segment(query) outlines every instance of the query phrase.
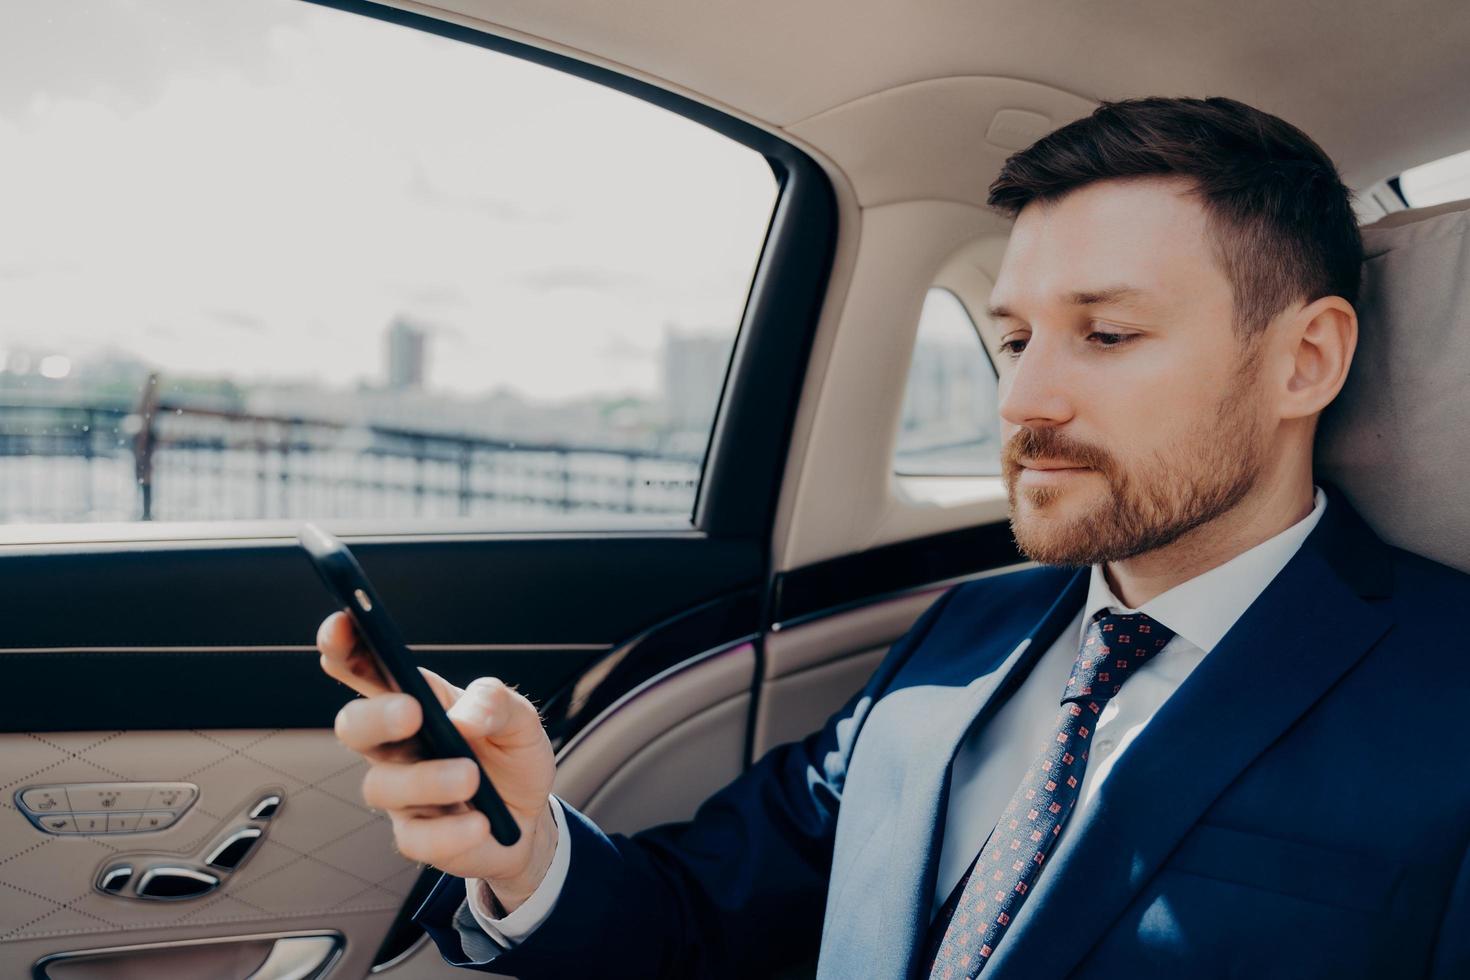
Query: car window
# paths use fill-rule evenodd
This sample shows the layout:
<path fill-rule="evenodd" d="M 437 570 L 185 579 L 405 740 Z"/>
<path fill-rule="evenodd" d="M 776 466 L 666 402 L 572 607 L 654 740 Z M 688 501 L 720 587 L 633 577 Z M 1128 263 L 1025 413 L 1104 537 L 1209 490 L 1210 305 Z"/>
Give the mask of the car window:
<path fill-rule="evenodd" d="M 60 7 L 22 5 L 0 45 L 0 216 L 0 522 L 238 520 L 293 518 L 482 519 L 533 526 L 572 513 L 594 522 L 630 514 L 691 516 L 721 387 L 779 189 L 761 154 L 676 114 L 588 81 L 482 48 L 291 0 L 200 6 L 191 0 L 81 1 Z"/>
<path fill-rule="evenodd" d="M 996 374 L 969 313 L 953 291 L 936 287 L 929 290 L 923 303 L 906 388 L 894 461 L 895 471 L 901 475 L 995 475 L 1000 472 Z"/>
<path fill-rule="evenodd" d="M 1466 151 L 1403 171 L 1398 180 L 1399 190 L 1405 201 L 1411 207 L 1431 206 L 1470 198 L 1470 151 Z"/>

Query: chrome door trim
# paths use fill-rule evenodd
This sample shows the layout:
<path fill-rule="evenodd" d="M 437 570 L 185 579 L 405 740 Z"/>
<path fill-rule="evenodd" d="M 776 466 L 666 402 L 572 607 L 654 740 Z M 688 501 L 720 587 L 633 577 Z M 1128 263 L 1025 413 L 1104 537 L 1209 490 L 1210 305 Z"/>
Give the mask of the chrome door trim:
<path fill-rule="evenodd" d="M 328 956 L 317 965 L 315 973 L 299 974 L 299 980 L 317 980 L 325 975 L 337 962 L 345 945 L 345 937 L 337 931 L 309 930 L 235 935 L 79 950 L 50 954 L 39 959 L 32 966 L 32 980 L 51 980 L 47 968 L 52 964 L 63 961 L 142 952 L 153 950 L 218 944 L 285 940 L 305 938 L 330 939 L 334 944 Z M 268 974 L 263 975 L 257 971 L 250 980 L 284 980 L 289 974 L 273 978 Z M 275 957 L 274 948 L 262 968 Z"/>
<path fill-rule="evenodd" d="M 406 948 L 397 955 L 390 959 L 381 963 L 375 964 L 369 969 L 369 974 L 378 974 L 393 969 L 413 956 L 429 942 L 430 938 L 426 932 L 421 932 L 419 936 Z"/>

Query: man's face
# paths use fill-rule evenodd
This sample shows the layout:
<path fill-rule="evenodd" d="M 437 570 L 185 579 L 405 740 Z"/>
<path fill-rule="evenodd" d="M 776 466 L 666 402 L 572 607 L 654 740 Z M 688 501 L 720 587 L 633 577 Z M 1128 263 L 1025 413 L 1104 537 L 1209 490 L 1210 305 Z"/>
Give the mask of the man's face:
<path fill-rule="evenodd" d="M 1015 537 L 1026 556 L 1048 564 L 1078 565 L 1119 560 L 1159 548 L 1234 507 L 1251 488 L 1266 461 L 1270 428 L 1260 393 L 1258 345 L 1244 342 L 1235 328 L 1231 287 L 1207 236 L 1206 214 L 1181 181 L 1154 178 L 1100 182 L 1080 189 L 1051 204 L 1028 204 L 1016 221 L 992 296 L 993 329 L 986 336 L 997 351 L 1005 476 Z"/>

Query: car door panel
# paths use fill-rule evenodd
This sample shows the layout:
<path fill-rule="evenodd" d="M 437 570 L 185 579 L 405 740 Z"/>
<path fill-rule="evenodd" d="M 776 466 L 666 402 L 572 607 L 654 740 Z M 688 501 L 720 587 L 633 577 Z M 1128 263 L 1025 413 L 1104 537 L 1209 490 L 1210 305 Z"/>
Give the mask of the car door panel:
<path fill-rule="evenodd" d="M 756 649 L 751 642 L 743 642 L 699 656 L 647 681 L 593 721 L 558 753 L 555 792 L 610 831 L 629 833 L 651 825 L 691 817 L 701 800 L 742 772 Z"/>
<path fill-rule="evenodd" d="M 201 940 L 243 933 L 334 931 L 346 937 L 340 973 L 363 975 L 424 870 L 396 855 L 388 820 L 365 809 L 359 791 L 366 762 L 337 743 L 329 725 L 350 692 L 321 674 L 314 646 L 109 648 L 81 645 L 0 650 L 8 679 L 0 761 L 0 975 L 16 975 L 45 956 L 101 947 Z M 555 611 L 545 644 L 413 644 L 416 657 L 459 684 L 492 672 L 520 685 L 539 702 L 559 743 L 619 697 L 705 645 L 751 635 L 757 610 L 743 589 L 729 601 L 686 599 L 694 608 L 652 624 L 616 647 L 577 639 L 566 619 L 596 635 L 596 618 L 569 616 L 550 602 L 523 602 L 507 620 L 506 633 L 539 628 L 525 619 Z M 615 739 L 616 724 L 601 737 L 659 769 L 679 765 L 680 811 L 738 773 L 741 767 L 754 660 L 748 638 L 721 658 L 694 658 L 714 672 L 712 714 L 683 699 L 710 683 L 686 680 L 670 689 L 679 717 L 649 711 L 683 732 L 659 741 L 659 723 Z M 124 788 L 155 781 L 196 784 L 199 797 L 174 825 L 152 832 L 48 834 L 21 813 L 21 794 L 34 788 L 109 784 Z M 165 902 L 103 894 L 95 884 L 114 863 L 199 865 L 210 846 L 239 824 L 246 807 L 271 791 L 285 801 L 247 862 L 203 898 Z M 253 586 L 260 616 L 250 640 L 312 632 L 332 606 L 303 557 L 295 575 L 276 568 Z M 579 576 L 601 566 L 610 583 L 601 597 L 635 581 L 653 591 L 624 598 L 609 628 L 625 629 L 629 604 L 661 616 L 681 590 L 645 581 L 706 583 L 723 562 L 712 548 L 700 572 L 664 571 L 609 575 L 601 559 L 551 561 L 556 579 L 540 585 L 541 596 L 573 596 Z M 4 563 L 15 611 L 35 609 L 44 591 L 65 582 L 73 594 L 108 593 L 117 571 L 106 562 L 69 561 L 66 576 L 26 575 L 26 567 L 47 566 L 44 554 Z M 130 614 L 134 626 L 163 641 L 200 640 L 207 630 L 189 604 L 203 602 L 216 587 L 182 576 L 170 595 Z M 97 640 L 85 622 L 75 636 L 60 618 L 46 615 L 47 629 L 31 628 L 24 641 Z M 660 810 L 661 795 L 639 808 L 638 793 L 610 791 L 628 824 Z M 414 589 L 384 586 L 391 608 L 415 609 Z M 619 766 L 589 746 L 581 755 L 616 775 Z M 94 728 L 88 721 L 138 722 L 150 718 L 153 727 Z M 195 620 L 192 633 L 166 621 L 174 607 Z M 589 795 L 602 788 L 589 763 L 580 768 Z M 164 549 L 147 566 L 158 575 L 172 555 Z M 249 728 L 209 724 L 212 718 L 254 721 Z M 592 553 L 606 550 L 594 539 L 581 544 Z M 19 720 L 37 722 L 35 729 L 13 730 Z M 642 717 L 647 702 L 622 717 Z"/>
<path fill-rule="evenodd" d="M 40 956 L 77 949 L 149 942 L 305 930 L 340 932 L 347 940 L 347 962 L 371 955 L 418 875 L 418 867 L 395 852 L 388 820 L 365 807 L 358 790 L 366 762 L 340 745 L 330 731 L 315 729 L 215 729 L 188 731 L 104 731 L 11 733 L 0 736 L 0 777 L 6 789 L 0 807 L 0 976 L 22 976 Z M 50 834 L 38 829 L 20 810 L 20 794 L 35 786 L 140 785 L 178 781 L 198 786 L 198 796 L 172 825 L 158 831 Z M 252 823 L 244 815 L 267 794 L 283 800 L 248 857 L 209 895 L 183 902 L 105 895 L 95 884 L 104 870 L 125 863 L 135 868 L 135 881 L 147 867 L 165 865 L 202 866 L 212 847 L 234 829 Z M 106 814 L 113 821 L 132 816 L 114 809 Z"/>
<path fill-rule="evenodd" d="M 60 731 L 83 729 L 327 726 L 342 703 L 345 689 L 321 674 L 312 642 L 317 626 L 334 606 L 296 546 L 221 544 L 211 548 L 138 545 L 127 551 L 91 553 L 44 545 L 12 546 L 0 566 L 0 613 L 7 623 L 2 660 L 11 683 L 0 689 L 0 715 L 7 730 Z M 754 585 L 762 559 L 752 546 L 710 541 L 695 532 L 639 537 L 590 535 L 572 541 L 532 536 L 482 542 L 353 545 L 370 577 L 425 665 L 461 683 L 483 673 L 513 678 L 534 699 L 549 697 L 620 640 L 724 595 Z M 754 630 L 754 609 L 741 611 L 741 632 Z M 60 692 L 68 697 L 36 697 L 36 692 Z"/>

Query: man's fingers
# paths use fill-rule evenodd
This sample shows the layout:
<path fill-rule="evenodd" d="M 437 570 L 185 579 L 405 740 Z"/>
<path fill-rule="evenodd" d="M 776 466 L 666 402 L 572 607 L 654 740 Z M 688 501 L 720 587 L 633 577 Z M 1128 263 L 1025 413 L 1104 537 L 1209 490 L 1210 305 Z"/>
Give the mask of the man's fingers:
<path fill-rule="evenodd" d="M 467 803 L 455 803 L 457 804 L 412 806 L 405 807 L 395 812 L 400 816 L 410 818 L 443 816 L 444 815 L 461 813 L 470 808 Z"/>
<path fill-rule="evenodd" d="M 350 617 L 344 612 L 340 610 L 327 616 L 319 626 L 316 640 L 317 646 L 322 655 L 329 660 L 338 663 L 345 661 L 352 653 L 358 642 L 358 638 Z"/>
<path fill-rule="evenodd" d="M 334 728 L 337 738 L 350 749 L 365 754 L 387 751 L 417 733 L 422 723 L 422 711 L 418 703 L 409 694 L 385 693 L 378 696 L 351 700 L 337 714 Z"/>
<path fill-rule="evenodd" d="M 396 843 L 400 853 L 412 860 L 441 867 L 463 853 L 484 844 L 490 839 L 488 819 L 480 812 L 471 810 L 458 814 L 421 818 L 414 818 L 390 811 Z"/>
<path fill-rule="evenodd" d="M 365 775 L 362 787 L 363 800 L 371 807 L 386 810 L 401 810 L 412 807 L 441 806 L 464 802 L 472 797 L 479 782 L 479 766 L 470 759 L 458 758 L 422 761 L 408 764 L 379 763 L 371 767 Z"/>
<path fill-rule="evenodd" d="M 362 645 L 350 619 L 344 612 L 338 611 L 328 616 L 319 627 L 317 638 L 321 667 L 327 674 L 362 694 L 371 696 L 389 690 L 378 670 L 375 662 Z"/>

